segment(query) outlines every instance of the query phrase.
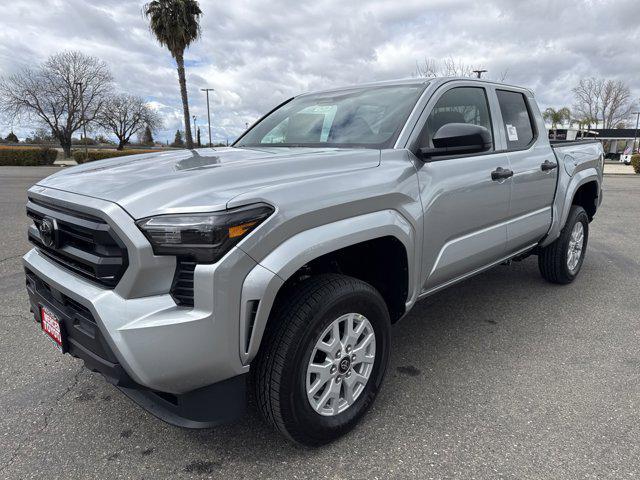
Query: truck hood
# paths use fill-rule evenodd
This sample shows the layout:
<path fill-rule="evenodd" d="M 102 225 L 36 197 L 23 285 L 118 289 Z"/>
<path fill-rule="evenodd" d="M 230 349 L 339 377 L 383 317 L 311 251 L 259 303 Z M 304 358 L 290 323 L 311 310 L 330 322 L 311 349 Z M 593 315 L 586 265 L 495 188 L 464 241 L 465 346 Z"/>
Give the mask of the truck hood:
<path fill-rule="evenodd" d="M 136 219 L 156 214 L 223 210 L 232 198 L 253 189 L 299 181 L 313 177 L 327 176 L 379 166 L 380 154 L 379 150 L 363 149 L 296 148 L 277 147 L 256 149 L 228 147 L 220 149 L 209 148 L 193 150 L 169 151 L 122 157 L 88 163 L 63 170 L 37 183 L 42 186 L 110 201 L 118 204 Z"/>

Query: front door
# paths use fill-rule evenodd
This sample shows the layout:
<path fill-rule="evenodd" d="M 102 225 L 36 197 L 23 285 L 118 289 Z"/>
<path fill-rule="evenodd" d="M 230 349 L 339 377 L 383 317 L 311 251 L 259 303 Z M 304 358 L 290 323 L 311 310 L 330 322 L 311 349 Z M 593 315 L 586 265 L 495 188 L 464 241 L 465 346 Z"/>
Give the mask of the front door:
<path fill-rule="evenodd" d="M 505 170 L 510 170 L 509 158 L 493 134 L 493 146 L 489 151 L 478 154 L 438 157 L 426 162 L 416 161 L 421 194 L 424 210 L 424 235 L 422 268 L 423 292 L 432 292 L 505 257 L 507 233 L 506 222 L 508 218 L 511 187 L 511 178 L 492 178 L 492 173 L 500 167 Z M 447 83 L 433 97 L 425 110 L 427 116 L 418 141 L 420 147 L 433 147 L 431 139 L 436 131 L 446 123 L 470 123 L 483 126 L 493 133 L 496 129 L 490 113 L 489 94 L 485 87 L 462 81 Z"/>

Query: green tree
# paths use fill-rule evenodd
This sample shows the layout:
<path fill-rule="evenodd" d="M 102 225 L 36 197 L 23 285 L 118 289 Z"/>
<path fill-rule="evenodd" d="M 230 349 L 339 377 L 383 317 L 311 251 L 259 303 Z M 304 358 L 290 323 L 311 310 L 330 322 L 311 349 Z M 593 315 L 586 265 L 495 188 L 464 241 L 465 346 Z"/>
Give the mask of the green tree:
<path fill-rule="evenodd" d="M 585 129 L 590 130 L 593 124 L 596 129 L 598 124 L 597 119 L 586 116 L 582 117 L 575 118 L 570 120 L 570 125 L 574 125 L 574 124 L 578 125 L 578 129 Z"/>
<path fill-rule="evenodd" d="M 174 140 L 171 146 L 176 147 L 184 147 L 184 143 L 182 135 L 182 132 L 179 130 L 177 130 L 175 135 Z"/>
<path fill-rule="evenodd" d="M 571 120 L 571 114 L 570 110 L 566 107 L 561 108 L 557 110 L 550 107 L 543 112 L 543 116 L 544 120 L 550 123 L 554 131 L 553 138 L 555 139 L 557 135 L 557 127 L 562 124 Z"/>
<path fill-rule="evenodd" d="M 150 23 L 150 29 L 160 44 L 166 47 L 176 61 L 183 107 L 186 142 L 187 148 L 193 149 L 193 139 L 191 131 L 189 109 L 184 64 L 184 50 L 200 36 L 200 27 L 199 22 L 202 12 L 196 0 L 154 0 L 144 5 L 143 11 Z"/>
<path fill-rule="evenodd" d="M 14 133 L 12 130 L 7 136 L 5 139 L 5 142 L 8 143 L 19 143 L 19 139 L 18 138 Z"/>
<path fill-rule="evenodd" d="M 142 137 L 141 143 L 145 145 L 149 145 L 149 146 L 154 144 L 154 141 L 152 131 L 148 123 L 145 127 Z"/>

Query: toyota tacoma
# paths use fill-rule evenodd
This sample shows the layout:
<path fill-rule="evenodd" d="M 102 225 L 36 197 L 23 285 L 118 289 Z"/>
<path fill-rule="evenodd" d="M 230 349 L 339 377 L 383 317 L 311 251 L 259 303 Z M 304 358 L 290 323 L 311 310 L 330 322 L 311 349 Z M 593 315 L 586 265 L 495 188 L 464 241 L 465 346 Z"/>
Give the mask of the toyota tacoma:
<path fill-rule="evenodd" d="M 230 147 L 165 151 L 87 163 L 62 170 L 28 189 L 27 215 L 34 221 L 27 234 L 35 247 L 24 256 L 27 289 L 36 323 L 59 350 L 78 358 L 160 419 L 183 427 L 206 428 L 241 416 L 250 392 L 266 421 L 294 441 L 308 445 L 325 444 L 350 430 L 374 402 L 389 362 L 390 330 L 419 300 L 496 265 L 536 254 L 541 275 L 550 282 L 566 285 L 576 278 L 584 261 L 590 225 L 602 200 L 603 151 L 598 141 L 550 142 L 538 107 L 531 90 L 474 79 L 438 78 L 384 82 L 304 94 L 291 98 L 261 118 Z"/>

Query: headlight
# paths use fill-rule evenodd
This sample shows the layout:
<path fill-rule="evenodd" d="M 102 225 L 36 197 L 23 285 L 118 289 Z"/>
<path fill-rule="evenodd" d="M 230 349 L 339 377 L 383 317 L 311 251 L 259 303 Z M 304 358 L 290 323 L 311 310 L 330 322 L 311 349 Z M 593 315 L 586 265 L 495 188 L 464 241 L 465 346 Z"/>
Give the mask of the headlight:
<path fill-rule="evenodd" d="M 153 250 L 156 255 L 165 255 L 188 256 L 193 258 L 199 263 L 212 263 L 218 260 L 243 238 L 274 212 L 273 207 L 265 204 L 256 204 L 220 212 L 191 214 L 161 215 L 142 219 L 136 222 L 139 227 L 153 246 Z"/>

